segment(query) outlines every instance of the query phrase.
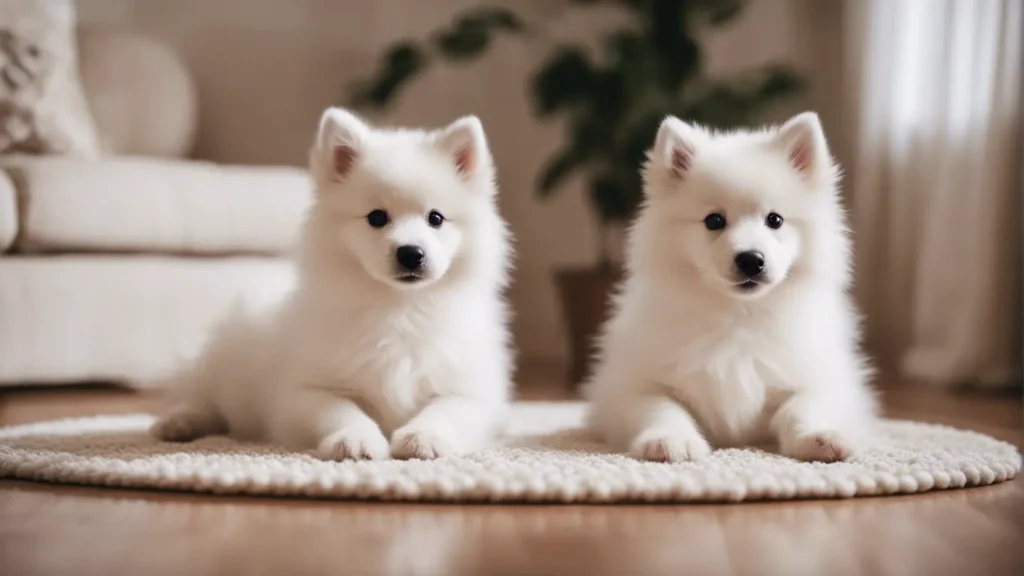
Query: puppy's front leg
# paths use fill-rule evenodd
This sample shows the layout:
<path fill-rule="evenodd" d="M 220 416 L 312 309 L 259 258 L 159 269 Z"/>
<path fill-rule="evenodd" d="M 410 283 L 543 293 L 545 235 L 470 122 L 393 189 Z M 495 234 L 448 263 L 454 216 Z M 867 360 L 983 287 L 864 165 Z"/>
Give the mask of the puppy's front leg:
<path fill-rule="evenodd" d="M 627 427 L 636 431 L 629 447 L 629 454 L 638 459 L 663 462 L 677 462 L 693 460 L 705 457 L 711 453 L 711 447 L 699 430 L 697 424 L 689 412 L 681 404 L 661 394 L 655 393 L 636 397 L 621 407 L 627 420 Z"/>
<path fill-rule="evenodd" d="M 305 388 L 289 399 L 283 433 L 286 442 L 292 444 L 309 441 L 301 440 L 311 436 L 316 444 L 316 455 L 327 460 L 367 459 L 380 460 L 389 458 L 388 442 L 378 424 L 353 401 L 320 388 Z"/>
<path fill-rule="evenodd" d="M 806 390 L 797 392 L 782 404 L 770 422 L 770 426 L 778 441 L 781 454 L 796 459 L 808 461 L 833 462 L 846 460 L 861 450 L 870 437 L 874 414 L 873 399 L 868 392 L 831 390 Z"/>
<path fill-rule="evenodd" d="M 394 432 L 391 442 L 391 455 L 396 458 L 430 459 L 472 452 L 486 447 L 503 421 L 505 413 L 502 405 L 462 396 L 445 396 L 436 398 L 406 424 Z"/>

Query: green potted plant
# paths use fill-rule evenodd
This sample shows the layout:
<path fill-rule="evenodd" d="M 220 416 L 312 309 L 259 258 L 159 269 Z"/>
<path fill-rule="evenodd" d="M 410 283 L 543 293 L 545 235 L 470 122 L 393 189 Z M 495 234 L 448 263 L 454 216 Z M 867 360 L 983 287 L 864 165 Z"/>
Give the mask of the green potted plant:
<path fill-rule="evenodd" d="M 542 198 L 553 194 L 571 173 L 582 172 L 587 176 L 590 202 L 602 233 L 597 265 L 554 271 L 570 339 L 571 358 L 570 379 L 578 383 L 587 373 L 594 334 L 606 317 L 609 292 L 621 276 L 619 265 L 613 261 L 609 231 L 625 226 L 637 212 L 642 200 L 640 168 L 662 120 L 669 115 L 711 127 L 725 128 L 756 123 L 768 107 L 802 91 L 802 78 L 786 65 L 771 65 L 731 79 L 710 79 L 702 74 L 702 53 L 695 34 L 701 26 L 723 26 L 738 16 L 744 7 L 744 0 L 572 0 L 567 7 L 584 9 L 602 4 L 615 4 L 627 12 L 629 21 L 603 37 L 599 55 L 575 45 L 552 45 L 551 55 L 542 63 L 530 82 L 536 116 L 563 119 L 567 126 L 566 145 L 551 158 L 538 176 L 537 190 Z M 484 55 L 495 34 L 515 34 L 527 41 L 546 41 L 539 24 L 530 24 L 510 9 L 499 7 L 480 7 L 457 14 L 451 23 L 424 40 L 402 40 L 388 48 L 374 77 L 353 87 L 352 104 L 357 108 L 382 109 L 397 98 L 403 86 L 435 61 L 466 62 Z"/>

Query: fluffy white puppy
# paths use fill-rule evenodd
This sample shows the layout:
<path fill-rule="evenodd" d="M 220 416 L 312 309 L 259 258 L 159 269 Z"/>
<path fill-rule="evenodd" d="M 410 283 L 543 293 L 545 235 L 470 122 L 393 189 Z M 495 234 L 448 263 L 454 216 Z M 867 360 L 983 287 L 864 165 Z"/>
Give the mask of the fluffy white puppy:
<path fill-rule="evenodd" d="M 318 191 L 302 234 L 297 289 L 271 314 L 235 313 L 214 333 L 200 357 L 173 379 L 173 407 L 151 428 L 155 437 L 182 442 L 222 432 L 241 439 L 269 441 L 297 449 L 313 449 L 324 459 L 432 458 L 465 453 L 485 447 L 503 423 L 508 403 L 512 363 L 504 291 L 511 259 L 510 238 L 496 205 L 495 171 L 480 121 L 467 116 L 437 131 L 375 129 L 345 110 L 333 108 L 324 113 L 309 160 Z"/>
<path fill-rule="evenodd" d="M 856 454 L 870 439 L 877 406 L 868 384 L 870 370 L 859 350 L 859 319 L 847 291 L 850 280 L 850 246 L 838 189 L 839 171 L 831 159 L 817 115 L 805 112 L 774 129 L 714 133 L 670 117 L 663 121 L 644 170 L 645 203 L 629 235 L 626 277 L 599 343 L 600 357 L 588 390 L 591 399 L 590 426 L 598 435 L 637 458 L 658 461 L 683 461 L 707 456 L 714 447 L 757 445 L 777 441 L 781 454 L 802 460 L 839 461 Z"/>

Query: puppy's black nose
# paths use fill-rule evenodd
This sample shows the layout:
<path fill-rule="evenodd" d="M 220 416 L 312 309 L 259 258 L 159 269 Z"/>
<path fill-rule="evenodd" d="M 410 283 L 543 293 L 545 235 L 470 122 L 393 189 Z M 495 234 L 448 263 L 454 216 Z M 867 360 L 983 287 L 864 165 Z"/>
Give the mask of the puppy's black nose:
<path fill-rule="evenodd" d="M 761 253 L 753 251 L 745 251 L 736 254 L 734 260 L 735 265 L 738 271 L 746 278 L 752 278 L 760 274 L 764 268 L 764 258 Z"/>
<path fill-rule="evenodd" d="M 414 271 L 420 269 L 423 264 L 425 253 L 421 247 L 414 245 L 402 245 L 397 248 L 395 257 L 400 266 L 407 271 Z"/>

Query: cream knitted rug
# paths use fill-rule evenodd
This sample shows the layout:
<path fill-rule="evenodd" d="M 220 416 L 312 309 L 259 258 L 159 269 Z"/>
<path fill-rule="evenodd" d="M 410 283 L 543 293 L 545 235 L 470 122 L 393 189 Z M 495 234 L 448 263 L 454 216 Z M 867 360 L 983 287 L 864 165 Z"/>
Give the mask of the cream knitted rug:
<path fill-rule="evenodd" d="M 518 403 L 504 445 L 471 456 L 430 461 L 324 462 L 306 454 L 288 452 L 271 447 L 241 444 L 220 436 L 186 444 L 159 443 L 147 435 L 151 415 L 105 416 L 38 423 L 0 429 L 0 477 L 58 483 L 237 494 L 399 500 L 595 502 L 656 501 L 669 502 L 848 497 L 920 492 L 992 484 L 1013 478 L 1023 467 L 1016 447 L 981 434 L 940 426 L 900 421 L 885 421 L 881 446 L 849 462 L 831 464 L 803 463 L 755 449 L 723 449 L 696 463 L 670 464 L 638 462 L 593 443 L 582 429 L 583 405 L 579 403 Z"/>

